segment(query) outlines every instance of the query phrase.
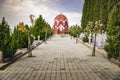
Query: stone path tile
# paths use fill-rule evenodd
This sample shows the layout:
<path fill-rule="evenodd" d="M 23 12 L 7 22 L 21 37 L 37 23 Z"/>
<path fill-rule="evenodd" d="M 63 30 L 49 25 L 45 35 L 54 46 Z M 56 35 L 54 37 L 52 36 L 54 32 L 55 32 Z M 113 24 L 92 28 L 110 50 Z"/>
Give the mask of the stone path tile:
<path fill-rule="evenodd" d="M 27 55 L 26 55 L 19 59 L 13 64 L 11 65 L 6 69 L 2 71 L 0 71 L 0 80 L 120 80 L 120 68 L 116 66 L 116 65 L 109 62 L 109 61 L 98 54 L 94 57 L 88 56 L 91 55 L 91 50 L 82 44 L 81 43 L 77 44 L 76 44 L 74 39 L 71 40 L 70 37 L 66 37 L 62 38 L 59 36 L 55 36 L 46 43 L 48 44 L 43 44 L 38 47 L 34 50 L 33 49 L 33 54 L 35 57 L 28 58 Z"/>

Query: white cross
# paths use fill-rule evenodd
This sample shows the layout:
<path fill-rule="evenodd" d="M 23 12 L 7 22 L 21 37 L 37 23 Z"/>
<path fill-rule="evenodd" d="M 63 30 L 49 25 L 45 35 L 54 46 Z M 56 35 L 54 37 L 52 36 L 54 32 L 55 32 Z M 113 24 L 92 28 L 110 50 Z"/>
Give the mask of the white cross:
<path fill-rule="evenodd" d="M 65 29 L 62 25 L 61 26 L 60 24 L 59 29 L 61 31 Z"/>

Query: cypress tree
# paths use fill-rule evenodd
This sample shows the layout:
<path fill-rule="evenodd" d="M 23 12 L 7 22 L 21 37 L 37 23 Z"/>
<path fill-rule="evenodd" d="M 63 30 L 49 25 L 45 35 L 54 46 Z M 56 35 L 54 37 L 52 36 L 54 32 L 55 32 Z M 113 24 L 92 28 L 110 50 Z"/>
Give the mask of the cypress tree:
<path fill-rule="evenodd" d="M 107 8 L 108 4 L 108 1 L 110 0 L 85 0 L 83 8 L 82 18 L 81 25 L 83 28 L 84 30 L 88 22 L 94 22 L 100 20 L 102 21 L 100 22 L 102 22 L 104 27 L 102 28 L 105 30 L 106 30 L 108 17 L 108 6 Z"/>
<path fill-rule="evenodd" d="M 120 42 L 120 0 L 85 0 L 83 8 L 82 19 L 81 25 L 83 28 L 84 30 L 88 22 L 91 22 L 96 23 L 94 22 L 100 20 L 102 22 L 103 26 L 103 30 L 107 32 L 107 46 L 106 44 L 105 49 L 108 53 L 108 56 L 111 57 L 117 58 L 118 56 L 118 55 L 120 48 L 120 44 L 119 46 Z"/>
<path fill-rule="evenodd" d="M 3 53 L 3 57 L 5 58 L 9 58 L 13 57 L 13 56 L 15 53 L 17 49 L 16 46 L 16 42 L 13 36 L 11 35 L 10 34 L 10 30 L 9 26 L 4 17 L 3 16 L 2 22 L 0 24 L 0 49 Z"/>
<path fill-rule="evenodd" d="M 120 4 L 119 6 L 120 2 L 116 1 L 115 3 L 114 1 L 114 4 L 109 14 L 108 18 L 107 33 L 107 45 L 105 45 L 105 50 L 107 51 L 109 59 L 110 58 L 112 57 L 113 58 L 118 58 L 120 49 Z"/>

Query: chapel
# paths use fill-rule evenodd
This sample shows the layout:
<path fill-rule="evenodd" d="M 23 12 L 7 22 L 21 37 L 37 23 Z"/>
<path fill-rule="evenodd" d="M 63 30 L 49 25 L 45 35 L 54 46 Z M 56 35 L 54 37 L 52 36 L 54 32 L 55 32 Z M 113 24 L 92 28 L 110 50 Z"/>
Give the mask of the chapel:
<path fill-rule="evenodd" d="M 53 24 L 54 34 L 66 34 L 67 33 L 68 25 L 68 20 L 66 16 L 62 14 L 60 14 L 56 16 L 54 20 L 54 26 Z"/>

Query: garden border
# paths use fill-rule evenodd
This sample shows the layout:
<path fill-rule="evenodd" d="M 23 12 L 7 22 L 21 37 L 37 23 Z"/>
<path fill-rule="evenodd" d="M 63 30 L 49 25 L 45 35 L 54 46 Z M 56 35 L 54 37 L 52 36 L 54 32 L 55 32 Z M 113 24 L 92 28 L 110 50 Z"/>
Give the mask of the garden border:
<path fill-rule="evenodd" d="M 14 58 L 10 59 L 11 60 L 7 62 L 1 66 L 0 65 L 0 70 L 4 70 L 5 69 L 9 66 L 15 62 L 21 57 L 25 55 L 36 48 L 37 47 L 43 43 L 43 41 L 38 43 L 36 44 L 38 45 L 34 46 L 31 50 L 28 50 L 25 52 L 24 53 L 20 52 L 16 55 L 15 54 Z M 20 53 L 21 53 L 21 54 L 20 55 Z"/>

